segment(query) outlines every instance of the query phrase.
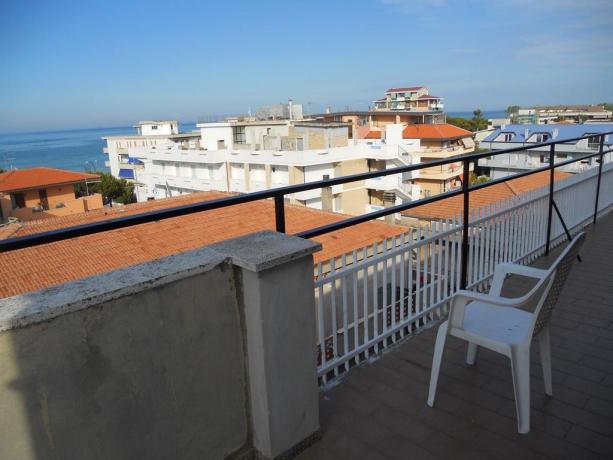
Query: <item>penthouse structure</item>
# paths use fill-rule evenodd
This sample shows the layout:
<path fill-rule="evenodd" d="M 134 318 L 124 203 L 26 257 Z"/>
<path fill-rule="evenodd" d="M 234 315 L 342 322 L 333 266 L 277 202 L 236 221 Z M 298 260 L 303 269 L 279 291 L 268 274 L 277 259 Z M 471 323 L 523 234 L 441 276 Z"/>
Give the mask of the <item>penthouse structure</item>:
<path fill-rule="evenodd" d="M 405 111 L 428 112 L 437 112 L 442 111 L 444 107 L 441 97 L 430 95 L 427 87 L 423 86 L 415 86 L 413 87 L 394 87 L 387 90 L 384 97 L 373 102 L 376 111 Z"/>

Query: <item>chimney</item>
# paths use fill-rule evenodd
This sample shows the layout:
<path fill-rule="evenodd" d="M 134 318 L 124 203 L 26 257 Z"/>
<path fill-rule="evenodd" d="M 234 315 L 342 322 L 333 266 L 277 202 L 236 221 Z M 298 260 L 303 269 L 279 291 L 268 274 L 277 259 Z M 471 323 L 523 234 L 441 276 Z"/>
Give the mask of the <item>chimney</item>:
<path fill-rule="evenodd" d="M 293 119 L 293 102 L 291 98 L 288 101 L 288 102 L 289 120 L 292 121 Z"/>
<path fill-rule="evenodd" d="M 396 201 L 396 194 L 391 191 L 383 191 L 383 204 L 384 208 L 388 208 L 394 206 Z M 394 214 L 390 214 L 385 216 L 385 222 L 389 225 L 395 225 L 395 219 Z"/>
<path fill-rule="evenodd" d="M 322 204 L 322 210 L 328 212 L 333 212 L 333 195 L 331 186 L 327 186 L 322 188 L 321 196 Z M 323 175 L 323 180 L 327 180 L 330 179 L 330 175 Z"/>

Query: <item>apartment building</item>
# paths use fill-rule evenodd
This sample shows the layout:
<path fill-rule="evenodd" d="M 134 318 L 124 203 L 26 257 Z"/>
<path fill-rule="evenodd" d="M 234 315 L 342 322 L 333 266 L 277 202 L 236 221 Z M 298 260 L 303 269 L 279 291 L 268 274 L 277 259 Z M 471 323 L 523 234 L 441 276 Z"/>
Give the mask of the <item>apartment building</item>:
<path fill-rule="evenodd" d="M 365 128 L 383 128 L 388 125 L 395 124 L 438 124 L 445 123 L 445 117 L 442 112 L 434 111 L 427 112 L 423 111 L 402 111 L 380 110 L 370 110 L 366 111 L 353 111 L 331 112 L 313 115 L 310 117 L 323 121 L 349 123 L 349 132 L 348 134 L 350 139 L 357 139 L 359 131 Z"/>
<path fill-rule="evenodd" d="M 361 127 L 349 136 L 350 123 L 320 120 L 273 120 L 233 119 L 229 121 L 197 124 L 200 136 L 196 139 L 193 133 L 170 135 L 163 139 L 143 139 L 138 146 L 113 154 L 109 149 L 109 156 L 124 156 L 109 160 L 114 175 L 125 177 L 126 169 L 132 164 L 138 202 L 209 190 L 243 193 L 372 171 L 382 170 L 467 153 L 473 151 L 472 133 L 447 124 L 431 125 L 397 123 L 383 124 L 371 128 Z M 448 167 L 386 176 L 348 184 L 332 186 L 330 190 L 312 190 L 289 195 L 289 202 L 309 207 L 357 215 L 444 191 L 459 186 L 460 166 L 455 164 Z"/>
<path fill-rule="evenodd" d="M 140 152 L 144 149 L 164 148 L 173 146 L 180 149 L 200 148 L 200 132 L 196 131 L 183 133 L 179 132 L 179 123 L 175 120 L 158 120 L 156 121 L 141 121 L 134 126 L 137 134 L 131 135 L 122 135 L 102 137 L 107 142 L 102 151 L 108 155 L 106 165 L 114 176 L 135 183 L 135 191 L 139 199 L 144 198 L 138 194 L 142 193 L 142 185 L 139 181 L 138 174 L 144 171 L 144 165 L 141 159 L 135 156 L 135 152 Z"/>
<path fill-rule="evenodd" d="M 520 108 L 513 118 L 516 123 L 523 124 L 541 124 L 558 123 L 564 121 L 569 122 L 603 122 L 610 121 L 613 117 L 613 112 L 606 110 L 603 106 L 597 105 L 557 105 L 553 106 L 539 106 L 524 108 Z"/>
<path fill-rule="evenodd" d="M 549 164 L 549 147 L 530 148 L 530 144 L 566 139 L 590 135 L 595 135 L 587 139 L 555 145 L 555 162 L 581 158 L 598 150 L 600 140 L 598 134 L 613 130 L 613 123 L 608 124 L 536 124 L 504 125 L 495 130 L 480 143 L 480 147 L 492 150 L 497 150 L 525 146 L 527 150 L 514 153 L 504 154 L 489 157 L 479 160 L 479 166 L 485 168 L 490 177 L 494 179 L 545 166 Z M 596 158 L 588 158 L 560 168 L 564 172 L 577 173 L 597 165 Z M 607 135 L 605 139 L 605 145 L 610 147 L 613 143 L 613 136 Z M 611 153 L 605 155 L 605 161 L 611 161 Z"/>
<path fill-rule="evenodd" d="M 423 86 L 416 86 L 412 87 L 395 87 L 387 90 L 384 97 L 373 102 L 375 111 L 406 111 L 433 112 L 442 111 L 444 107 L 441 97 L 430 95 L 427 87 Z"/>
<path fill-rule="evenodd" d="M 235 119 L 230 121 L 198 124 L 200 138 L 187 141 L 172 135 L 151 145 L 151 139 L 140 140 L 138 146 L 115 152 L 109 149 L 109 157 L 123 155 L 122 159 L 108 160 L 114 175 L 124 178 L 125 168 L 134 163 L 137 197 L 139 202 L 202 191 L 216 190 L 243 193 L 337 177 L 418 162 L 420 156 L 408 154 L 400 145 L 374 145 L 360 144 L 349 139 L 347 123 L 312 120 L 271 120 Z M 391 191 L 392 204 L 413 199 L 420 193 L 417 187 L 409 182 L 414 176 L 407 174 L 402 177 L 396 176 L 331 187 L 331 193 L 323 197 L 320 190 L 301 192 L 290 196 L 290 202 L 308 207 L 352 214 L 361 214 L 384 205 L 383 191 Z M 409 146 L 415 153 L 419 148 L 419 143 Z"/>

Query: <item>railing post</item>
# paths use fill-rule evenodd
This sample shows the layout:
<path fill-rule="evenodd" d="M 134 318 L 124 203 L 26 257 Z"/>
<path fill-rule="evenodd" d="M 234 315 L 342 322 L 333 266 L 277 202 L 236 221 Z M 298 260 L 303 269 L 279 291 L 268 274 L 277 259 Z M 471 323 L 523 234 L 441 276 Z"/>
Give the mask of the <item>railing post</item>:
<path fill-rule="evenodd" d="M 461 260 L 462 258 L 461 271 L 461 276 L 460 289 L 466 289 L 467 285 L 468 252 L 469 217 L 469 168 L 470 164 L 469 160 L 463 160 L 463 178 L 462 182 L 463 198 L 463 222 L 462 243 Z"/>
<path fill-rule="evenodd" d="M 599 196 L 602 170 L 604 157 L 603 153 L 604 147 L 604 140 L 605 136 L 603 133 L 600 137 L 599 148 L 599 152 L 600 154 L 598 158 L 599 163 L 597 183 L 596 192 L 594 212 L 593 223 L 596 224 L 598 209 Z"/>
<path fill-rule="evenodd" d="M 555 144 L 550 145 L 549 159 L 550 173 L 549 196 L 548 214 L 547 229 L 546 244 L 545 251 L 545 255 L 548 255 L 550 250 L 550 246 L 552 226 L 553 199 L 554 191 L 554 174 L 555 148 Z"/>
<path fill-rule="evenodd" d="M 284 201 L 284 195 L 275 195 L 274 199 L 275 207 L 275 211 L 276 231 L 280 233 L 285 233 L 285 224 Z"/>

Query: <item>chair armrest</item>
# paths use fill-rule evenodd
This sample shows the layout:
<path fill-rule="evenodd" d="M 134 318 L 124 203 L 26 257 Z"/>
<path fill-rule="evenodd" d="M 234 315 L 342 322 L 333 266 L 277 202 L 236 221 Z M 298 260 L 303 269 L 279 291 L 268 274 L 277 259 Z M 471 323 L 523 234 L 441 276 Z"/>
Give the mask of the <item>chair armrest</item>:
<path fill-rule="evenodd" d="M 545 278 L 549 273 L 549 271 L 519 264 L 501 263 L 496 266 L 491 286 L 489 292 L 490 295 L 499 296 L 501 292 L 504 281 L 507 275 L 511 274 L 515 274 L 532 278 L 539 279 L 539 280 Z"/>

